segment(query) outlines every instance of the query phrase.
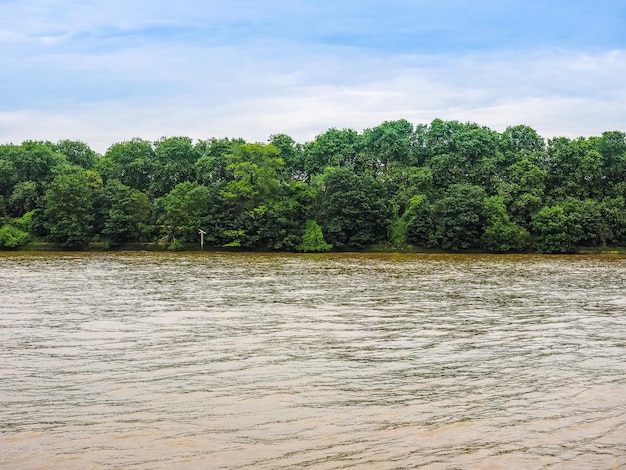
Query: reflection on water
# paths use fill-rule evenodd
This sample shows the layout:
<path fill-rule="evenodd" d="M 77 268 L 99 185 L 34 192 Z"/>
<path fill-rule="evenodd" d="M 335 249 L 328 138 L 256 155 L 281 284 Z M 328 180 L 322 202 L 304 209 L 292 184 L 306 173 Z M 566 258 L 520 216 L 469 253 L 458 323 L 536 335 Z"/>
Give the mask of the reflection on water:
<path fill-rule="evenodd" d="M 4 254 L 0 258 L 0 467 L 16 469 L 49 468 L 214 468 L 265 469 L 309 467 L 323 469 L 352 468 L 626 468 L 626 257 L 580 257 L 397 255 L 122 254 Z"/>

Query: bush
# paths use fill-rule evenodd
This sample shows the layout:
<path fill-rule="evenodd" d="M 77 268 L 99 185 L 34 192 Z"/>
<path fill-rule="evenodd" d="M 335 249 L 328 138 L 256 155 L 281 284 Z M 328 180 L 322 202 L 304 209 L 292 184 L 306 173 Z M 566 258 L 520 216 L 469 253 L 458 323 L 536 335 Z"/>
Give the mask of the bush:
<path fill-rule="evenodd" d="M 303 252 L 324 252 L 332 249 L 333 245 L 326 242 L 323 235 L 321 227 L 313 220 L 309 220 L 306 224 L 305 232 L 302 238 L 302 243 L 298 245 L 297 250 Z"/>
<path fill-rule="evenodd" d="M 11 225 L 7 224 L 0 228 L 0 247 L 7 248 L 16 248 L 25 245 L 29 240 L 29 234 Z"/>
<path fill-rule="evenodd" d="M 175 239 L 172 242 L 168 247 L 167 249 L 170 251 L 181 251 L 183 248 L 183 246 L 181 242 Z"/>

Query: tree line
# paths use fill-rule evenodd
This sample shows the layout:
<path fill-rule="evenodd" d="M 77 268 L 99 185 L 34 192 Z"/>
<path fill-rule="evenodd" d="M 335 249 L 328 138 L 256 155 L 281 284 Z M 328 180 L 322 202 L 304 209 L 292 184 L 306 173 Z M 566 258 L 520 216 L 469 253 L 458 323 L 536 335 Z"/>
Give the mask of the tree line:
<path fill-rule="evenodd" d="M 199 240 L 198 228 L 204 230 L 207 246 L 307 252 L 358 249 L 377 243 L 399 248 L 409 245 L 454 251 L 474 248 L 491 252 L 532 251 L 544 253 L 572 253 L 583 247 L 626 246 L 626 134 L 618 131 L 605 132 L 600 136 L 544 139 L 526 125 L 511 126 L 501 133 L 477 124 L 438 120 L 415 126 L 405 120 L 389 121 L 363 131 L 331 128 L 303 145 L 285 134 L 272 135 L 266 143 L 251 143 L 242 139 L 216 138 L 194 142 L 190 137 L 165 137 L 153 142 L 138 138 L 114 144 L 101 156 L 81 141 L 63 140 L 56 143 L 37 141 L 0 145 L 0 247 L 16 248 L 33 241 L 49 241 L 69 249 L 82 249 L 95 241 L 113 247 L 132 242 L 161 242 L 174 249 Z"/>

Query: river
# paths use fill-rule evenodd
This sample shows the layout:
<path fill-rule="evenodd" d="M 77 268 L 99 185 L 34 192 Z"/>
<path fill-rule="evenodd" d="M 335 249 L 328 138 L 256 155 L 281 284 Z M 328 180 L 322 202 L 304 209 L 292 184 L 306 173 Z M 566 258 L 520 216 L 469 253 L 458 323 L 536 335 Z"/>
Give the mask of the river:
<path fill-rule="evenodd" d="M 350 254 L 300 255 L 209 253 L 0 253 L 0 469 L 171 469 L 309 469 L 455 469 L 626 468 L 626 256 L 549 256 Z"/>

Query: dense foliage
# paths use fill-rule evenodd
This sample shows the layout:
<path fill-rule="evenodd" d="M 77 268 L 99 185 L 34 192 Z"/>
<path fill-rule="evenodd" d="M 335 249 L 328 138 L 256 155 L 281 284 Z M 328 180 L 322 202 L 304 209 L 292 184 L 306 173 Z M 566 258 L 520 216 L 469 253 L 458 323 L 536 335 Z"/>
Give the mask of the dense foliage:
<path fill-rule="evenodd" d="M 477 249 L 496 252 L 533 250 L 548 253 L 574 253 L 579 247 L 626 246 L 626 134 L 617 131 L 605 132 L 601 137 L 544 139 L 528 126 L 508 127 L 502 134 L 477 124 L 437 120 L 427 125 L 414 126 L 405 120 L 387 122 L 364 131 L 330 129 L 304 145 L 283 134 L 271 136 L 268 143 L 250 143 L 240 139 L 216 138 L 195 142 L 186 137 L 163 138 L 155 142 L 138 139 L 113 144 L 102 157 L 82 142 L 65 140 L 57 143 L 28 141 L 18 145 L 0 145 L 0 247 L 15 248 L 32 241 L 49 241 L 74 250 L 98 241 L 112 247 L 130 242 L 164 242 L 173 249 L 199 240 L 199 229 L 204 229 L 206 245 L 255 249 L 315 252 L 333 249 L 357 249 L 377 243 L 398 247 L 408 245 L 449 250 Z"/>

